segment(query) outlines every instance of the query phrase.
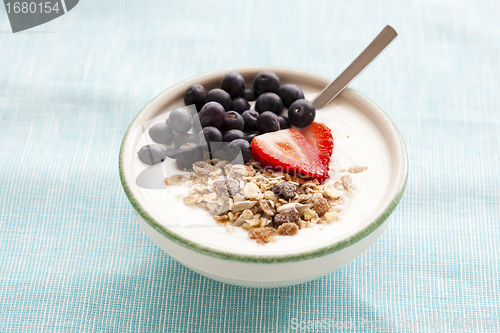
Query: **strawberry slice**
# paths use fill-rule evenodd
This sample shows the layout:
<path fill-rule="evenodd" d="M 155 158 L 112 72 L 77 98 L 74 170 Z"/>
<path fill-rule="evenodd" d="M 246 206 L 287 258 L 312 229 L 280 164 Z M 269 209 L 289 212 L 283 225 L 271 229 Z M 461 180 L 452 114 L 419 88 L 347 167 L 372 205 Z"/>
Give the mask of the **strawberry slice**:
<path fill-rule="evenodd" d="M 324 123 L 313 122 L 310 126 L 300 129 L 299 130 L 309 142 L 315 148 L 318 155 L 321 161 L 326 165 L 328 165 L 333 151 L 334 146 L 333 139 L 330 128 L 328 128 Z"/>
<path fill-rule="evenodd" d="M 281 171 L 307 179 L 317 178 L 320 183 L 328 177 L 328 166 L 321 161 L 314 148 L 301 133 L 294 129 L 279 130 L 281 131 L 272 132 L 257 136 L 253 139 L 251 145 L 253 158 L 258 161 L 262 165 L 277 171 Z"/>

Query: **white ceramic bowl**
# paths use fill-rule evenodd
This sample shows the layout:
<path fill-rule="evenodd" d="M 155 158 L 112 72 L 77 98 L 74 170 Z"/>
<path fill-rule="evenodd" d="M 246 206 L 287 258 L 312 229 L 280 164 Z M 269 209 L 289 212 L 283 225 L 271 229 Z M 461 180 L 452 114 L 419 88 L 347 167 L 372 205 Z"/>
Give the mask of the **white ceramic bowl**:
<path fill-rule="evenodd" d="M 405 146 L 399 131 L 384 111 L 359 92 L 348 88 L 327 106 L 317 112 L 317 120 L 324 122 L 332 128 L 335 144 L 332 162 L 339 168 L 354 166 L 368 166 L 368 170 L 353 176 L 359 187 L 360 194 L 349 199 L 350 203 L 341 212 L 342 221 L 313 230 L 303 229 L 295 236 L 264 245 L 259 245 L 237 233 L 231 233 L 216 224 L 206 211 L 184 206 L 176 193 L 177 189 L 146 190 L 136 185 L 136 179 L 143 166 L 138 160 L 137 151 L 145 141 L 148 126 L 159 119 L 165 120 L 167 112 L 184 104 L 183 94 L 191 84 L 200 83 L 209 90 L 218 86 L 223 75 L 231 70 L 241 73 L 250 87 L 255 75 L 264 70 L 274 71 L 280 78 L 282 84 L 294 83 L 301 87 L 309 101 L 332 80 L 317 74 L 295 69 L 279 67 L 254 66 L 224 69 L 197 76 L 173 86 L 156 97 L 143 108 L 132 122 L 124 137 L 120 151 L 119 168 L 122 185 L 140 225 L 153 242 L 180 263 L 204 276 L 230 284 L 254 287 L 282 287 L 306 282 L 323 276 L 337 269 L 365 251 L 383 232 L 405 189 L 408 171 L 408 162 Z M 165 161 L 162 166 L 164 175 L 170 170 Z"/>

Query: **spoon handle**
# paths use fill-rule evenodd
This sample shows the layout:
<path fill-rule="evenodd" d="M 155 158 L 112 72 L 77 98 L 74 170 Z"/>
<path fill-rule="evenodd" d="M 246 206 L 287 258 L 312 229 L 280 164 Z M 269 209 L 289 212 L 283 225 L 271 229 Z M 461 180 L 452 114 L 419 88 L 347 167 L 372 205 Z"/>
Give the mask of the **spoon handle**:
<path fill-rule="evenodd" d="M 336 97 L 360 72 L 382 52 L 397 35 L 396 31 L 391 26 L 387 25 L 378 35 L 362 52 L 344 71 L 321 92 L 312 102 L 316 109 L 320 109 Z"/>

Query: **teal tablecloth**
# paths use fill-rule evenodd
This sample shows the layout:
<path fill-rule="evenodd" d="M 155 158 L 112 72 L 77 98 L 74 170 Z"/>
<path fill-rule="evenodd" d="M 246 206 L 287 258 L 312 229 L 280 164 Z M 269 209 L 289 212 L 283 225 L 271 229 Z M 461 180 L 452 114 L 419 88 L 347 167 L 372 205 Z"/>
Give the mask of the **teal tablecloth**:
<path fill-rule="evenodd" d="M 82 1 L 69 13 L 51 22 L 22 33 L 12 34 L 4 9 L 0 13 L 0 332 L 101 332 L 105 331 L 228 332 L 294 332 L 312 322 L 323 321 L 323 325 L 303 330 L 308 332 L 441 331 L 500 331 L 493 326 L 500 321 L 500 176 L 500 3 L 496 1 L 327 1 L 310 3 L 306 1 L 216 1 L 204 2 L 174 1 Z M 339 74 L 387 23 L 400 33 L 395 42 L 351 85 L 377 102 L 394 119 L 407 144 L 411 169 L 407 190 L 386 232 L 369 250 L 336 272 L 312 283 L 281 289 L 259 290 L 224 285 L 201 276 L 179 265 L 150 241 L 140 229 L 120 185 L 117 162 L 121 138 L 132 119 L 149 100 L 173 84 L 206 71 L 240 65 L 283 65 L 335 76 Z"/>

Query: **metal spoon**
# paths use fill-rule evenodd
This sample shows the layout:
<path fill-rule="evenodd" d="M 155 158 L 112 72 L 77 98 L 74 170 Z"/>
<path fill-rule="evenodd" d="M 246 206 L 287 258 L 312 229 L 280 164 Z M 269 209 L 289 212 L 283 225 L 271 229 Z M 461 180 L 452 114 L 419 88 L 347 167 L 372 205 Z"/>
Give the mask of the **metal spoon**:
<path fill-rule="evenodd" d="M 315 98 L 313 102 L 312 102 L 316 109 L 319 109 L 326 105 L 338 95 L 358 74 L 382 52 L 397 35 L 396 31 L 390 26 L 388 24 L 378 35 L 348 67 L 333 81 Z"/>

